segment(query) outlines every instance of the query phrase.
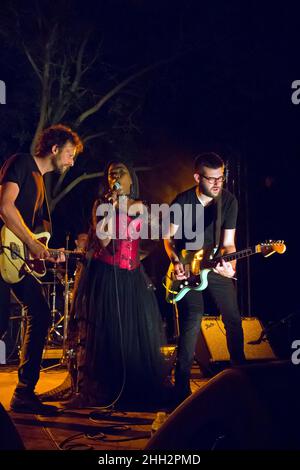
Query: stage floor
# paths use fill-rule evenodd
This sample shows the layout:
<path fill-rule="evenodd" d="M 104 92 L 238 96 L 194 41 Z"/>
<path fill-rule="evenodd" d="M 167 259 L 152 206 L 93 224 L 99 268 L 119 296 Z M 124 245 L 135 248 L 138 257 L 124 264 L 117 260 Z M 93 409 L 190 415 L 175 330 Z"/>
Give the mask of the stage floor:
<path fill-rule="evenodd" d="M 9 413 L 23 441 L 26 450 L 39 450 L 80 449 L 84 450 L 90 448 L 97 450 L 128 450 L 143 449 L 151 436 L 151 426 L 157 412 L 164 409 L 139 410 L 133 408 L 129 410 L 115 411 L 110 414 L 100 415 L 94 422 L 90 416 L 91 412 L 97 412 L 96 408 L 77 410 L 67 410 L 54 417 L 49 417 L 31 414 Z M 2 366 L 0 368 L 0 401 L 8 412 L 9 403 L 17 381 L 17 366 Z M 51 389 L 61 384 L 65 378 L 67 373 L 62 367 L 41 372 L 41 376 L 36 389 L 37 393 L 41 393 Z M 195 365 L 192 370 L 191 386 L 194 393 L 209 380 L 201 377 L 199 367 Z M 61 406 L 59 402 L 54 405 Z"/>

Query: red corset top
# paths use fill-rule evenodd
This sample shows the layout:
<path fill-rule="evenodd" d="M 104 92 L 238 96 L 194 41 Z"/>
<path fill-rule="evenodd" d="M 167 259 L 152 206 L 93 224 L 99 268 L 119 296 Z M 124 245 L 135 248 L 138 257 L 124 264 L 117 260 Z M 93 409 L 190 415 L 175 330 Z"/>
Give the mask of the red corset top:
<path fill-rule="evenodd" d="M 139 239 L 134 239 L 141 230 L 142 222 L 141 218 L 132 218 L 125 214 L 121 214 L 117 213 L 116 218 L 116 239 L 111 240 L 107 247 L 95 251 L 94 258 L 111 265 L 115 265 L 122 269 L 132 270 L 137 268 L 140 264 L 139 255 Z"/>

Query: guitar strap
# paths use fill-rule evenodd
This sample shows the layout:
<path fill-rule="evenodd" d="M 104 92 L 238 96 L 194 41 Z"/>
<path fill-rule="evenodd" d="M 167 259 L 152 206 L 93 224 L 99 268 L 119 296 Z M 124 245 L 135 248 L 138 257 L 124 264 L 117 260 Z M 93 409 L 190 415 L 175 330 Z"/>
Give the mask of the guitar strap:
<path fill-rule="evenodd" d="M 52 221 L 51 216 L 50 209 L 48 201 L 46 185 L 44 183 L 44 201 L 42 209 L 43 211 L 43 213 L 44 217 L 46 215 L 45 213 L 46 211 L 49 219 L 49 230 L 51 237 L 53 232 Z"/>
<path fill-rule="evenodd" d="M 214 255 L 218 250 L 220 242 L 221 229 L 222 213 L 222 192 L 221 190 L 219 197 L 218 195 L 217 201 L 215 205 L 214 229 Z"/>
<path fill-rule="evenodd" d="M 53 230 L 52 227 L 52 223 L 49 205 L 47 195 L 46 187 L 44 181 L 43 182 L 43 192 L 44 198 L 43 202 L 38 208 L 35 214 L 34 215 L 34 233 L 38 233 L 45 230 L 49 232 L 52 237 Z M 45 226 L 42 221 L 46 221 L 49 223 L 49 227 L 45 227 Z"/>

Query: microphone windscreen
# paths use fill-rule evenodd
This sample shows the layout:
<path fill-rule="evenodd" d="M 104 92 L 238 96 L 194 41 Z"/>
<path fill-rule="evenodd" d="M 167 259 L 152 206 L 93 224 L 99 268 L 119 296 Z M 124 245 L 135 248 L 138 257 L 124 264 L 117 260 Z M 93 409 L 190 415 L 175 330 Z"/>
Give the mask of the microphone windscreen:
<path fill-rule="evenodd" d="M 121 185 L 118 181 L 116 182 L 115 182 L 113 186 L 113 190 L 117 190 L 121 189 L 122 186 Z"/>

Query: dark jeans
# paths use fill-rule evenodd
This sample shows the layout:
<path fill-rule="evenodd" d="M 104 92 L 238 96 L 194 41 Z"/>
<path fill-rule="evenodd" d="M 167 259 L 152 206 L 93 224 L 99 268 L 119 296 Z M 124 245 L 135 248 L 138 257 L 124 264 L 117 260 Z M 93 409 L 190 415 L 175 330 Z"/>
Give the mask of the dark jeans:
<path fill-rule="evenodd" d="M 2 299 L 0 305 L 0 316 L 4 318 L 2 325 L 7 324 L 9 313 L 9 290 L 11 289 L 22 304 L 27 307 L 26 323 L 25 328 L 25 335 L 22 347 L 20 363 L 18 371 L 19 382 L 17 386 L 17 390 L 24 390 L 33 391 L 39 378 L 42 355 L 48 329 L 50 324 L 51 314 L 41 286 L 33 276 L 28 275 L 17 284 L 6 284 L 0 275 L 0 298 Z"/>
<path fill-rule="evenodd" d="M 190 370 L 193 362 L 196 343 L 204 310 L 203 297 L 203 293 L 191 290 L 182 300 L 178 302 L 180 335 L 178 343 L 178 353 L 175 374 L 175 384 L 178 389 L 183 395 L 188 393 L 190 389 L 189 381 L 190 377 Z M 234 364 L 242 363 L 245 359 L 244 352 L 244 342 L 241 318 L 238 306 L 236 292 L 233 281 L 211 271 L 208 277 L 208 289 L 211 295 L 222 315 L 222 319 L 225 325 L 227 345 L 231 361 Z"/>
<path fill-rule="evenodd" d="M 9 318 L 10 312 L 10 290 L 9 286 L 6 283 L 5 284 L 0 274 L 0 339 L 4 336 L 8 329 Z"/>

